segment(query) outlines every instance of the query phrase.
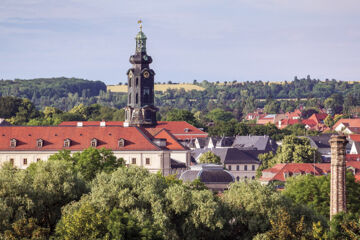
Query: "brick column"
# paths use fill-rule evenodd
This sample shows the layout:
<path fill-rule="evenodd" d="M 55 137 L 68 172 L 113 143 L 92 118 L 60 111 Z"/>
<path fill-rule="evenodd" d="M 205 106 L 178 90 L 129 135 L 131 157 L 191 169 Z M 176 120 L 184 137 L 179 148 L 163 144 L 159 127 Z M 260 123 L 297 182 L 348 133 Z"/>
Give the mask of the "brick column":
<path fill-rule="evenodd" d="M 333 216 L 342 211 L 346 212 L 346 188 L 345 184 L 346 162 L 346 150 L 345 148 L 347 143 L 346 136 L 332 135 L 330 140 L 331 150 L 331 174 L 330 197 L 330 220 Z"/>

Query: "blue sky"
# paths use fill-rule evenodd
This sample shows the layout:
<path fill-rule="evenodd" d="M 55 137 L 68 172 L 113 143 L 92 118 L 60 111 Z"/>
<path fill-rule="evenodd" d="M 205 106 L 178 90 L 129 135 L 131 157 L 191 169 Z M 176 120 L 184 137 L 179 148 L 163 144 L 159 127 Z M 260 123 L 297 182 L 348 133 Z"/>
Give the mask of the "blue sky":
<path fill-rule="evenodd" d="M 360 1 L 356 0 L 209 0 L 130 0 L 0 0 L 0 79 L 51 77 L 67 76 L 103 81 L 108 84 L 115 84 L 126 81 L 126 70 L 130 68 L 129 57 L 135 50 L 135 36 L 138 30 L 137 19 L 143 19 L 143 29 L 148 38 L 147 48 L 154 61 L 151 67 L 156 71 L 155 82 L 191 82 L 195 79 L 214 81 L 253 81 L 257 80 L 272 81 L 292 80 L 294 76 L 304 77 L 308 74 L 317 79 L 334 78 L 339 80 L 360 81 Z"/>

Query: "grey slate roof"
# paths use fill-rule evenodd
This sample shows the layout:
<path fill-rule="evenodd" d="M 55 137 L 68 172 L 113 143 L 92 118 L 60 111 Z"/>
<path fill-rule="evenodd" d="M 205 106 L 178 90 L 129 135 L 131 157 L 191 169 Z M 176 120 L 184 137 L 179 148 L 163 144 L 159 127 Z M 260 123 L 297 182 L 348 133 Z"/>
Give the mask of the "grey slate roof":
<path fill-rule="evenodd" d="M 234 147 L 242 149 L 252 149 L 266 151 L 276 151 L 277 147 L 276 141 L 272 140 L 269 136 L 263 135 L 265 136 L 252 136 L 248 135 L 250 136 L 236 136 L 236 137 L 233 143 L 232 147 Z"/>
<path fill-rule="evenodd" d="M 213 152 L 214 154 L 220 157 L 222 163 L 225 164 L 259 164 L 260 162 L 257 158 L 259 154 L 263 153 L 266 151 L 252 150 L 244 150 L 236 148 L 217 148 L 211 149 L 208 148 L 204 149 L 195 149 L 191 151 L 191 156 L 193 160 L 195 160 L 199 158 L 201 154 L 202 154 L 209 151 Z"/>
<path fill-rule="evenodd" d="M 304 136 L 309 139 L 310 139 L 310 145 L 315 148 L 319 149 L 326 148 L 330 149 L 330 145 L 329 141 L 331 137 L 332 134 L 322 134 L 318 136 Z M 351 144 L 348 143 L 346 147 L 347 150 L 350 150 L 351 148 Z"/>
<path fill-rule="evenodd" d="M 199 178 L 201 182 L 206 183 L 225 183 L 227 184 L 235 181 L 234 176 L 229 172 L 223 169 L 224 168 L 220 165 L 210 164 L 198 164 L 200 165 L 192 166 L 191 169 L 186 171 L 181 174 L 180 179 L 186 182 L 190 182 L 195 180 Z"/>

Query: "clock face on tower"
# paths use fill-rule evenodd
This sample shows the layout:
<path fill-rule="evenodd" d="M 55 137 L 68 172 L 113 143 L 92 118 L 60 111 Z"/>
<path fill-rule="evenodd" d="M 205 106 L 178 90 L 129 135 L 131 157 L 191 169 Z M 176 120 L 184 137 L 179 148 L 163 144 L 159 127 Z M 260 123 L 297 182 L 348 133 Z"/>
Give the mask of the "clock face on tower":
<path fill-rule="evenodd" d="M 149 78 L 150 75 L 148 71 L 145 71 L 143 75 L 145 78 Z"/>
<path fill-rule="evenodd" d="M 128 75 L 130 79 L 133 77 L 133 74 L 131 70 Z"/>
<path fill-rule="evenodd" d="M 143 58 L 146 62 L 148 60 L 148 56 L 146 55 L 144 55 Z"/>

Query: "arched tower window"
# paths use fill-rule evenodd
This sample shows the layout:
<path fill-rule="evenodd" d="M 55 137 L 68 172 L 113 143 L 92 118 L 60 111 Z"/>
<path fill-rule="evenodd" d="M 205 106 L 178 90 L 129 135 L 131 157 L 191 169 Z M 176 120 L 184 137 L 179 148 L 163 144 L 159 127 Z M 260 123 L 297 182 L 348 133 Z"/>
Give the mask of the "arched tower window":
<path fill-rule="evenodd" d="M 138 86 L 138 82 L 139 78 L 137 76 L 136 81 L 136 86 Z"/>
<path fill-rule="evenodd" d="M 131 92 L 129 95 L 129 100 L 128 101 L 130 105 L 131 103 Z"/>
<path fill-rule="evenodd" d="M 136 104 L 138 104 L 138 97 L 139 97 L 137 92 L 136 95 Z"/>

